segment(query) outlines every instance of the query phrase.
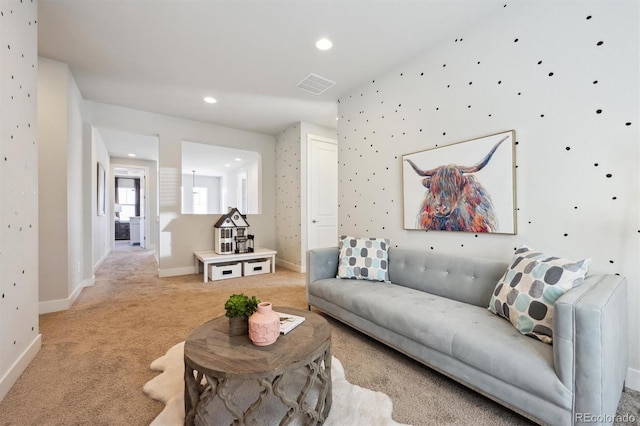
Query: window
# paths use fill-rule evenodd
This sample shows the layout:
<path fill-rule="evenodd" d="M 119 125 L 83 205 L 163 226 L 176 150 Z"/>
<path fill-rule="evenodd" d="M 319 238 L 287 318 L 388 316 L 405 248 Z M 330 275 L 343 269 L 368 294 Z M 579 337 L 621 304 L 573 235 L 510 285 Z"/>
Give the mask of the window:
<path fill-rule="evenodd" d="M 138 193 L 139 185 L 139 179 L 123 178 L 116 177 L 116 204 L 119 204 L 121 211 L 119 215 L 121 221 L 128 221 L 131 217 L 139 215 L 139 197 Z"/>
<path fill-rule="evenodd" d="M 206 187 L 193 187 L 193 214 L 207 214 L 208 210 L 208 192 Z"/>

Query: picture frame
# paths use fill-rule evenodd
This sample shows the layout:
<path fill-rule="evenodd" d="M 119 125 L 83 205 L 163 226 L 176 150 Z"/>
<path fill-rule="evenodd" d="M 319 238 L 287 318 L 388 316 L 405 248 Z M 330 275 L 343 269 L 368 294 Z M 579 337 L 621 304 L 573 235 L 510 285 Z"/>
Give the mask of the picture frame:
<path fill-rule="evenodd" d="M 106 213 L 105 209 L 106 203 L 106 193 L 105 189 L 106 181 L 106 174 L 105 169 L 101 162 L 97 162 L 97 216 L 104 216 Z"/>
<path fill-rule="evenodd" d="M 433 230 L 481 233 L 516 234 L 515 137 L 515 130 L 498 133 L 408 154 L 402 155 L 403 191 L 403 229 L 429 231 Z"/>

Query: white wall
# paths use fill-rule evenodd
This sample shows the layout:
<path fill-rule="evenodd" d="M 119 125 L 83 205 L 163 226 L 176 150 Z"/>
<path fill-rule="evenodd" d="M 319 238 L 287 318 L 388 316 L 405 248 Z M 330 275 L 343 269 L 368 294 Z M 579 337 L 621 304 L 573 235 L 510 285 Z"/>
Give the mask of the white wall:
<path fill-rule="evenodd" d="M 182 215 L 181 210 L 181 149 L 183 140 L 196 140 L 200 143 L 205 143 L 259 152 L 262 157 L 262 177 L 263 197 L 261 214 L 249 215 L 247 219 L 251 226 L 251 232 L 256 238 L 255 242 L 256 246 L 275 248 L 275 138 L 270 136 L 125 108 L 93 102 L 86 102 L 88 120 L 96 126 L 143 134 L 157 134 L 159 138 L 159 275 L 164 276 L 193 273 L 193 250 L 213 249 L 213 225 L 220 215 Z"/>
<path fill-rule="evenodd" d="M 93 283 L 84 283 L 82 264 L 85 260 L 84 255 L 84 240 L 86 233 L 83 227 L 83 220 L 85 216 L 90 214 L 91 210 L 87 209 L 88 205 L 84 203 L 85 197 L 84 187 L 87 183 L 85 179 L 85 170 L 87 165 L 83 163 L 83 151 L 89 148 L 83 141 L 82 96 L 68 68 L 66 72 L 67 84 L 67 138 L 68 147 L 66 164 L 69 165 L 66 178 L 67 210 L 67 231 L 68 253 L 67 274 L 68 279 L 66 291 L 67 295 L 78 295 L 85 284 L 89 285 Z M 42 162 L 48 162 L 45 157 Z"/>
<path fill-rule="evenodd" d="M 39 271 L 39 312 L 44 313 L 67 309 L 77 298 L 84 287 L 94 283 L 92 257 L 88 251 L 92 244 L 92 222 L 87 219 L 96 214 L 96 202 L 90 200 L 91 189 L 95 187 L 97 179 L 96 166 L 89 164 L 92 154 L 90 139 L 92 135 L 83 118 L 83 99 L 67 65 L 60 62 L 40 57 L 38 61 L 38 135 L 39 199 L 38 206 L 40 218 L 39 239 L 40 266 Z M 104 218 L 98 220 L 106 224 Z"/>
<path fill-rule="evenodd" d="M 111 164 L 111 160 L 104 141 L 98 129 L 92 125 L 91 144 L 92 160 L 90 164 L 84 166 L 92 169 L 91 178 L 91 184 L 93 189 L 90 198 L 91 208 L 89 212 L 92 218 L 92 245 L 93 249 L 92 266 L 94 271 L 96 271 L 111 251 L 113 236 L 114 219 L 113 204 L 110 200 L 114 200 L 113 189 L 113 177 Z M 97 190 L 98 180 L 97 163 L 101 163 L 105 170 L 105 215 L 98 215 Z"/>
<path fill-rule="evenodd" d="M 629 372 L 626 385 L 640 390 L 639 241 L 639 96 L 638 3 L 634 1 L 586 2 L 512 2 L 496 8 L 494 19 L 454 33 L 437 47 L 371 81 L 339 100 L 339 216 L 341 233 L 391 238 L 391 246 L 508 260 L 516 247 L 523 244 L 561 256 L 576 258 L 593 257 L 591 272 L 625 275 L 629 285 Z M 405 231 L 402 225 L 402 155 L 511 129 L 516 130 L 517 235 L 496 235 L 460 233 Z"/>
<path fill-rule="evenodd" d="M 40 218 L 39 241 L 40 260 L 39 277 L 40 284 L 39 297 L 41 302 L 65 299 L 69 296 L 68 287 L 69 280 L 68 267 L 68 213 L 67 172 L 69 155 L 68 142 L 68 116 L 67 97 L 69 69 L 65 64 L 39 57 L 38 86 L 38 137 L 39 201 L 38 205 Z"/>
<path fill-rule="evenodd" d="M 7 4 L 3 2 L 0 8 L 3 13 L 0 28 L 0 38 L 3 42 L 0 56 L 0 137 L 0 243 L 0 400 L 3 398 L 39 350 L 41 343 L 38 321 L 38 186 L 37 99 L 37 4 L 12 2 L 9 14 Z"/>

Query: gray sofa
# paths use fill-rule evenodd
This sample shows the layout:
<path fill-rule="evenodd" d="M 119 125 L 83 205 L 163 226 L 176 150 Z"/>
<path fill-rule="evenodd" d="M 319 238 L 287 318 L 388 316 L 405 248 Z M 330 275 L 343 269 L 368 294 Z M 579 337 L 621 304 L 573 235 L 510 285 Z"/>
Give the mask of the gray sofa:
<path fill-rule="evenodd" d="M 612 423 L 622 391 L 627 368 L 627 307 L 626 279 L 615 275 L 589 275 L 582 284 L 560 297 L 554 306 L 553 346 L 521 334 L 506 320 L 490 312 L 487 308 L 493 290 L 508 266 L 506 262 L 477 258 L 464 258 L 396 248 L 389 249 L 389 282 L 336 279 L 339 252 L 337 247 L 310 250 L 307 255 L 307 296 L 308 304 L 473 389 L 538 423 L 560 425 Z"/>

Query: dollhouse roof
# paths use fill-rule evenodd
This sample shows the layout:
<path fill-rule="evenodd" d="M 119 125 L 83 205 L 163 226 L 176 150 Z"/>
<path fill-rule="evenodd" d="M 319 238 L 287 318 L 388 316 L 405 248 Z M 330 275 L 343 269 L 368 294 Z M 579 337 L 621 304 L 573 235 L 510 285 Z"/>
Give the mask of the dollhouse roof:
<path fill-rule="evenodd" d="M 227 214 L 220 217 L 220 218 L 214 225 L 215 228 L 229 228 L 246 227 L 250 227 L 246 220 L 246 216 L 240 213 L 237 208 L 234 208 L 227 213 Z"/>

